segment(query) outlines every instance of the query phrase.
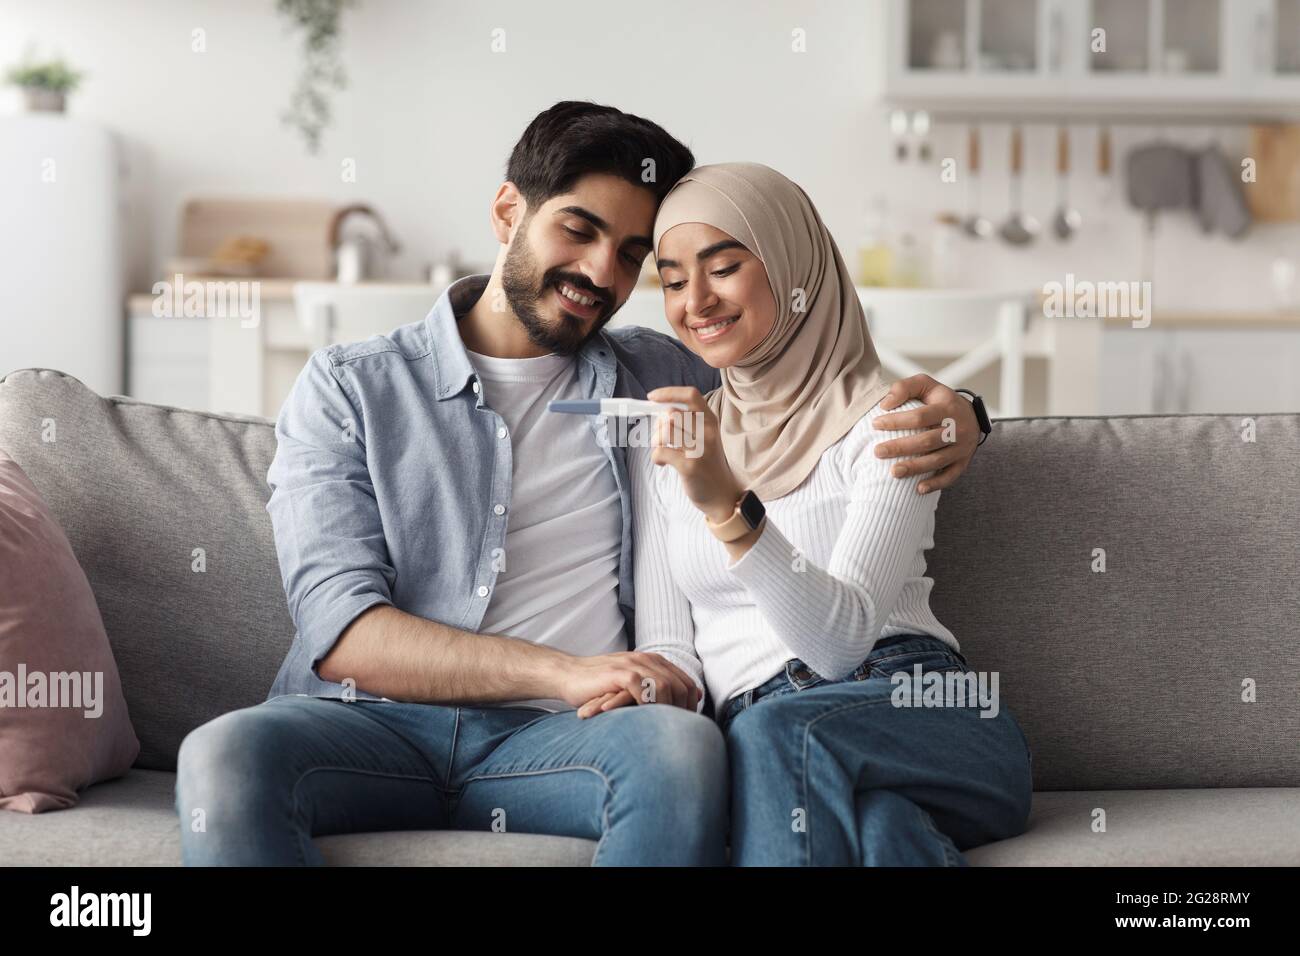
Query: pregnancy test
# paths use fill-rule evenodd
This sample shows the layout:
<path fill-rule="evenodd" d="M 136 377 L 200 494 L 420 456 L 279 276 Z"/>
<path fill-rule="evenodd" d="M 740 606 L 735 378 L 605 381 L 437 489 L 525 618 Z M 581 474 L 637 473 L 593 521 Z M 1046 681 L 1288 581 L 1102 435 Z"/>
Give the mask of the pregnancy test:
<path fill-rule="evenodd" d="M 562 413 L 588 415 L 598 415 L 628 418 L 652 416 L 666 413 L 672 409 L 689 410 L 689 406 L 681 403 L 619 398 L 608 398 L 597 400 L 553 400 L 548 402 L 548 411 Z"/>

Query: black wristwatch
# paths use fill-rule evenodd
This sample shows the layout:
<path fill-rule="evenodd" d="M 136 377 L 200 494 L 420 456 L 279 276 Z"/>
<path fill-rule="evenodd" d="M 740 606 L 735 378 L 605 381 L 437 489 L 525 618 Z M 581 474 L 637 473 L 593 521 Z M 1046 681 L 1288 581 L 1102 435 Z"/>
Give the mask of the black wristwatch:
<path fill-rule="evenodd" d="M 991 432 L 992 424 L 981 396 L 968 389 L 958 387 L 955 392 L 968 396 L 973 407 L 982 436 L 978 444 L 982 445 Z"/>
<path fill-rule="evenodd" d="M 758 528 L 765 516 L 765 506 L 752 490 L 747 490 L 738 502 L 732 515 L 723 521 L 716 524 L 705 515 L 705 523 L 710 532 L 721 541 L 726 542 L 733 541 Z"/>

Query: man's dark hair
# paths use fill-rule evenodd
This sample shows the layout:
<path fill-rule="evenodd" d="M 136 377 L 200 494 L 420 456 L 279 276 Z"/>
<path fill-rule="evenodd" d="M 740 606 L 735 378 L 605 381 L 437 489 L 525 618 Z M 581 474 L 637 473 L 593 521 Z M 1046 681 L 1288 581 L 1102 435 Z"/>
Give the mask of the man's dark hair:
<path fill-rule="evenodd" d="M 506 178 L 517 186 L 530 206 L 534 208 L 554 196 L 569 192 L 579 178 L 590 173 L 609 173 L 652 192 L 660 202 L 675 183 L 695 165 L 692 151 L 652 121 L 606 106 L 580 101 L 561 101 L 534 117 L 513 149 L 507 165 Z M 647 181 L 647 161 L 653 159 L 653 179 Z"/>

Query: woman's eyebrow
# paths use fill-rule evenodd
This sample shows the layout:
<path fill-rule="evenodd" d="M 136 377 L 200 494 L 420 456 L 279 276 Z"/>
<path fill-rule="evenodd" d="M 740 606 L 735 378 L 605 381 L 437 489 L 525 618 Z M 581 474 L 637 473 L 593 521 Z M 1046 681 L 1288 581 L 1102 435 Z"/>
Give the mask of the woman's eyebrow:
<path fill-rule="evenodd" d="M 730 249 L 746 249 L 744 244 L 734 239 L 726 239 L 718 242 L 706 247 L 698 252 L 696 256 L 698 261 L 703 261 L 722 251 Z"/>
<path fill-rule="evenodd" d="M 735 248 L 747 251 L 747 247 L 736 239 L 725 239 L 710 245 L 699 251 L 696 255 L 697 261 L 703 261 L 720 252 Z M 680 267 L 680 263 L 676 260 L 668 259 L 658 259 L 656 263 L 659 269 Z"/>

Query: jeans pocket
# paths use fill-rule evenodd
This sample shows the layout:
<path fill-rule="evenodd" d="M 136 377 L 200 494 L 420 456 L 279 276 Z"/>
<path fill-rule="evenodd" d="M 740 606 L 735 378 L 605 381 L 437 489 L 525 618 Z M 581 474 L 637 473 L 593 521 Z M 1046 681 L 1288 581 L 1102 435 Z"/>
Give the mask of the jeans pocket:
<path fill-rule="evenodd" d="M 826 678 L 817 673 L 800 660 L 794 659 L 786 663 L 785 672 L 792 690 L 802 691 L 826 682 Z"/>

